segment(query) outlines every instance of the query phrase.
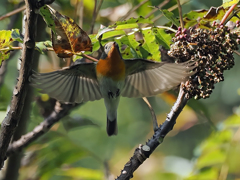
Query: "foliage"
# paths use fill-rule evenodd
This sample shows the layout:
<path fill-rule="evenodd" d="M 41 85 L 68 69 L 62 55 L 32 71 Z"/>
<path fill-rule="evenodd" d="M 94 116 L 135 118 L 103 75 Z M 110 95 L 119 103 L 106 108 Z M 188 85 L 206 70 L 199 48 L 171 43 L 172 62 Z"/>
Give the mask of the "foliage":
<path fill-rule="evenodd" d="M 143 143 L 152 134 L 151 117 L 144 103 L 139 99 L 131 99 L 123 98 L 119 108 L 119 131 L 118 137 L 108 138 L 105 133 L 105 112 L 102 101 L 92 102 L 87 103 L 82 107 L 73 111 L 59 123 L 54 126 L 49 133 L 32 144 L 26 150 L 27 155 L 23 160 L 23 164 L 20 170 L 20 179 L 104 179 L 104 171 L 109 171 L 117 176 L 124 163 L 128 161 L 129 151 L 136 147 L 136 144 Z M 226 77 L 224 82 L 217 85 L 211 98 L 205 101 L 192 101 L 179 118 L 176 127 L 171 135 L 149 160 L 149 165 L 143 165 L 142 170 L 137 171 L 134 175 L 134 179 L 195 179 L 216 179 L 220 176 L 228 176 L 228 180 L 239 176 L 238 168 L 239 164 L 239 138 L 239 90 L 240 86 L 239 81 L 235 77 L 240 75 L 238 71 L 233 68 Z M 160 45 L 168 50 L 172 43 L 171 39 L 177 31 L 172 24 L 179 27 L 178 10 L 171 12 L 167 8 L 175 5 L 176 1 L 170 1 L 161 11 L 157 11 L 148 18 L 144 17 L 152 10 L 152 6 L 158 5 L 156 1 L 150 1 L 135 11 L 135 19 L 131 16 L 127 19 L 110 22 L 114 15 L 118 20 L 123 14 L 119 15 L 117 8 L 121 8 L 122 2 L 118 1 L 114 2 L 104 1 L 103 10 L 107 11 L 106 7 L 111 9 L 110 17 L 103 15 L 105 11 L 100 11 L 93 34 L 88 34 L 83 30 L 88 30 L 94 5 L 89 1 L 84 1 L 84 17 L 76 17 L 72 8 L 78 9 L 79 1 L 67 1 L 60 0 L 55 2 L 62 7 L 57 11 L 48 6 L 41 7 L 40 11 L 52 33 L 52 41 L 46 40 L 36 43 L 36 50 L 42 53 L 41 60 L 39 67 L 40 71 L 51 71 L 56 68 L 44 60 L 49 57 L 48 50 L 55 50 L 59 57 L 67 58 L 73 56 L 82 57 L 81 55 L 93 53 L 100 48 L 99 37 L 103 45 L 109 41 L 115 40 L 119 45 L 123 58 L 142 58 L 160 61 L 166 56 L 159 48 Z M 219 22 L 229 9 L 229 5 L 223 4 L 226 9 L 222 7 L 205 10 L 190 11 L 183 15 L 185 28 L 196 26 L 200 28 L 209 29 L 214 21 Z M 0 64 L 9 57 L 10 51 L 13 47 L 12 41 L 22 42 L 21 34 L 18 29 L 0 31 Z M 159 119 L 165 119 L 166 114 L 173 103 L 171 94 L 165 93 L 165 101 L 158 97 L 150 99 Z M 190 166 L 189 171 L 180 172 L 167 166 L 166 160 L 168 156 L 182 157 L 186 161 L 195 161 Z M 42 121 L 41 112 L 49 108 L 32 103 L 33 109 L 27 131 L 31 131 L 34 127 Z M 3 117 L 8 103 L 4 96 L 7 92 L 12 90 L 7 83 L 8 79 L 15 80 L 15 75 L 8 73 L 3 87 L 0 92 L 1 117 Z M 211 125 L 206 120 L 212 120 L 218 127 L 216 132 L 208 129 Z M 136 6 L 141 0 L 134 2 L 124 1 L 125 5 Z M 59 66 L 63 62 L 51 56 L 52 61 Z M 162 12 L 165 17 L 157 21 L 153 20 Z M 82 18 L 84 27 L 79 27 L 77 21 Z M 97 27 L 101 24 L 111 24 L 101 29 Z M 10 72 L 15 66 L 15 62 L 11 62 Z M 239 68 L 239 59 L 237 59 L 235 67 Z M 236 22 L 237 18 L 235 16 L 229 21 Z M 176 158 L 173 164 L 177 164 L 181 161 Z M 239 33 L 238 28 L 234 28 L 235 33 Z M 182 7 L 189 7 L 188 3 Z M 158 26 L 166 23 L 166 26 Z M 204 1 L 200 4 L 205 6 Z M 106 166 L 110 164 L 110 169 Z"/>

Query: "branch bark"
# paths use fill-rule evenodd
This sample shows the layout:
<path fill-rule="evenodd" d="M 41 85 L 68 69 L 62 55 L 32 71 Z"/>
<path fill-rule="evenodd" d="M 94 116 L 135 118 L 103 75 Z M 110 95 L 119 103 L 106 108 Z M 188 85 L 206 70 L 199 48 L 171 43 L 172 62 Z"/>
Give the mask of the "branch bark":
<path fill-rule="evenodd" d="M 27 92 L 27 96 L 25 100 L 22 115 L 18 126 L 16 129 L 11 142 L 15 141 L 21 138 L 22 135 L 26 133 L 27 125 L 29 121 L 30 117 L 30 113 L 32 108 L 33 91 L 33 87 L 29 86 L 28 85 Z M 4 179 L 7 180 L 11 179 L 12 180 L 17 180 L 19 175 L 19 170 L 23 153 L 21 152 L 22 153 L 17 153 L 12 156 L 8 159 L 7 167 L 6 168 L 6 173 Z M 31 67 L 35 70 L 36 70 L 38 65 L 40 54 L 39 52 L 35 52 L 33 66 Z M 39 16 L 37 25 L 37 29 L 44 29 L 46 28 L 46 24 L 43 19 Z M 45 31 L 37 31 L 36 41 L 42 41 L 46 35 L 47 35 Z"/>
<path fill-rule="evenodd" d="M 186 94 L 183 90 L 183 83 L 180 88 L 179 94 L 177 100 L 172 108 L 165 121 L 155 132 L 151 139 L 144 145 L 139 145 L 139 147 L 135 149 L 135 151 L 133 155 L 130 159 L 125 165 L 123 170 L 121 172 L 120 176 L 118 176 L 116 180 L 128 180 L 133 177 L 133 173 L 153 152 L 163 141 L 164 137 L 168 134 L 167 133 L 171 131 L 176 122 L 176 120 L 182 110 L 187 103 L 188 99 L 186 96 Z"/>
<path fill-rule="evenodd" d="M 35 45 L 35 37 L 37 18 L 37 14 L 35 14 L 35 0 L 25 0 L 26 8 L 26 14 L 25 33 L 22 54 L 21 59 L 22 61 L 18 79 L 17 84 L 14 89 L 10 109 L 7 115 L 1 125 L 0 144 L 0 169 L 3 167 L 6 153 L 7 149 L 13 134 L 18 124 L 21 117 L 27 90 L 28 78 L 30 74 L 32 67 L 33 56 Z"/>
<path fill-rule="evenodd" d="M 18 152 L 21 152 L 23 148 L 28 146 L 29 144 L 37 139 L 49 131 L 50 128 L 62 118 L 67 115 L 70 111 L 72 109 L 81 104 L 62 104 L 57 101 L 53 112 L 39 125 L 34 128 L 33 131 L 30 132 L 24 135 L 18 140 L 9 145 L 7 152 L 7 156 L 10 156 Z"/>

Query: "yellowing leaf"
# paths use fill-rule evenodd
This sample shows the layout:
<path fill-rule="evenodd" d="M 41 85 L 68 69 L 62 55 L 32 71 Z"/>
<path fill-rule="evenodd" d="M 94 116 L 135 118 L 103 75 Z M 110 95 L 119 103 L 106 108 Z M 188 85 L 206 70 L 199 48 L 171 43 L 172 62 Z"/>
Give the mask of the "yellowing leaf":
<path fill-rule="evenodd" d="M 223 0 L 223 2 L 222 6 L 225 8 L 226 8 L 238 3 L 240 1 L 238 0 Z"/>
<path fill-rule="evenodd" d="M 7 59 L 9 58 L 11 47 L 12 49 L 11 43 L 15 41 L 17 41 L 22 42 L 22 38 L 18 29 L 15 29 L 11 30 L 4 30 L 0 31 L 0 67 L 2 62 L 2 61 Z"/>
<path fill-rule="evenodd" d="M 55 52 L 58 56 L 63 58 L 70 57 L 74 54 L 78 53 L 82 51 L 92 51 L 92 44 L 90 39 L 86 32 L 81 29 L 72 19 L 59 13 L 49 6 L 45 6 L 44 8 L 48 7 L 49 11 L 48 12 L 45 8 L 44 13 L 45 13 L 43 17 L 48 17 L 44 20 L 49 23 L 48 24 L 49 26 L 52 30 L 52 40 L 53 48 Z M 51 16 L 47 13 L 50 12 Z"/>

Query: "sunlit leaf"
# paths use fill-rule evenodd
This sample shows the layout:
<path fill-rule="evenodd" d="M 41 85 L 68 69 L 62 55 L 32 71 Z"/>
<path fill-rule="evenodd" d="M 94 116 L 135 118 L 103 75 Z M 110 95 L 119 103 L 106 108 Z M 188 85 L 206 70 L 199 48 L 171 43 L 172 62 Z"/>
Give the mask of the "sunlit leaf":
<path fill-rule="evenodd" d="M 145 23 L 149 24 L 153 24 L 153 23 L 149 18 L 145 18 L 141 16 L 137 17 L 139 18 L 131 18 L 127 20 L 122 21 L 118 21 L 114 23 L 115 24 L 109 26 L 109 28 L 122 29 L 126 29 L 135 27 L 139 27 L 139 25 L 137 24 L 141 23 L 141 24 Z"/>
<path fill-rule="evenodd" d="M 20 29 L 14 29 L 10 30 L 1 30 L 0 33 L 0 66 L 1 66 L 2 61 L 8 59 L 10 55 L 10 51 L 12 47 L 12 42 L 17 41 L 22 43 L 23 42 L 23 38 L 20 33 L 19 30 Z M 5 49 L 6 48 L 8 49 Z"/>
<path fill-rule="evenodd" d="M 159 44 L 154 33 L 153 32 L 153 31 L 157 31 L 156 29 L 152 28 L 151 29 L 147 29 L 142 31 L 145 42 L 144 44 L 148 47 L 148 51 L 151 55 L 151 59 L 157 61 L 161 61 L 161 54 L 159 48 Z"/>
<path fill-rule="evenodd" d="M 103 35 L 103 39 L 105 39 L 119 35 L 121 35 L 125 34 L 124 29 L 128 29 L 139 28 L 139 24 L 143 24 L 144 23 L 149 24 L 153 24 L 153 22 L 149 19 L 141 16 L 137 18 L 131 18 L 127 20 L 122 21 L 118 21 L 114 23 L 114 24 L 107 27 L 103 28 L 99 30 L 97 35 L 96 36 L 97 40 L 101 35 Z M 109 33 L 109 35 L 104 35 L 107 34 Z M 111 34 L 110 32 L 111 30 L 112 32 Z"/>
<path fill-rule="evenodd" d="M 46 16 L 45 22 L 46 21 L 50 28 L 52 28 L 52 40 L 53 48 L 55 52 L 58 56 L 63 58 L 70 57 L 74 54 L 78 53 L 82 51 L 92 51 L 92 46 L 91 41 L 86 32 L 81 29 L 72 19 L 59 13 L 49 6 L 43 6 L 45 7 L 41 7 L 45 10 L 41 13 L 45 19 Z M 52 25 L 52 18 L 54 22 L 54 23 L 53 27 Z M 44 9 L 44 8 L 48 8 L 48 10 Z M 44 11 L 45 14 L 43 14 Z"/>
<path fill-rule="evenodd" d="M 229 7 L 233 5 L 238 3 L 240 1 L 238 0 L 223 0 L 223 4 L 222 5 L 224 8 Z"/>
<path fill-rule="evenodd" d="M 102 37 L 103 40 L 106 39 L 113 37 L 120 36 L 120 35 L 124 35 L 125 33 L 125 31 L 121 30 L 115 30 L 113 31 L 109 31 L 103 34 L 103 39 Z"/>
<path fill-rule="evenodd" d="M 160 45 L 164 46 L 166 49 L 170 49 L 170 45 L 172 42 L 171 40 L 172 38 L 170 34 L 166 33 L 164 29 L 158 28 L 153 28 L 153 32 L 156 37 L 156 39 Z"/>

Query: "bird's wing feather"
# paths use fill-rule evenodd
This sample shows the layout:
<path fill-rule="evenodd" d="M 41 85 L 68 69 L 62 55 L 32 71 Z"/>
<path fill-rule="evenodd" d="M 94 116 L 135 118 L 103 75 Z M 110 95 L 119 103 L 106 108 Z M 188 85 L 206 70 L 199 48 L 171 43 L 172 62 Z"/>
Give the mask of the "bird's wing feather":
<path fill-rule="evenodd" d="M 162 63 L 141 59 L 131 59 L 129 60 L 125 60 L 126 69 L 127 77 L 125 81 L 125 85 L 122 91 L 121 95 L 125 97 L 147 97 L 155 95 L 171 89 L 187 79 L 187 77 L 195 73 L 191 70 L 194 68 L 193 63 L 182 63 L 178 64 L 172 63 L 166 63 L 160 62 Z"/>
<path fill-rule="evenodd" d="M 39 73 L 33 72 L 29 79 L 32 86 L 36 88 L 42 89 L 41 92 L 44 93 L 49 94 L 49 96 L 54 98 L 60 101 L 72 103 L 78 103 L 82 102 L 98 100 L 102 98 L 98 83 L 96 76 L 95 67 L 95 63 L 85 63 L 76 65 L 60 70 L 48 73 Z"/>

